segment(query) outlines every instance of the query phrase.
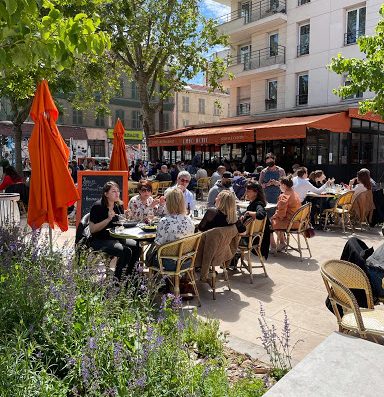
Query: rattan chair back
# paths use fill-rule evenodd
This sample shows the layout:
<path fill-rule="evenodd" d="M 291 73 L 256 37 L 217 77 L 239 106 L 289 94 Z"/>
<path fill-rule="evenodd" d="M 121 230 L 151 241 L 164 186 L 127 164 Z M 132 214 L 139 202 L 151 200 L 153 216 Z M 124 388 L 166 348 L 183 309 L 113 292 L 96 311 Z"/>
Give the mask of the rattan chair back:
<path fill-rule="evenodd" d="M 263 218 L 265 219 L 260 220 L 256 219 L 246 225 L 246 231 L 244 236 L 242 237 L 249 237 L 248 240 L 248 249 L 251 249 L 255 247 L 255 245 L 260 246 L 262 241 L 263 236 L 267 220 L 267 217 Z"/>
<path fill-rule="evenodd" d="M 158 194 L 163 195 L 164 195 L 166 189 L 170 187 L 172 185 L 172 181 L 161 181 L 163 182 L 159 182 L 158 190 Z"/>
<path fill-rule="evenodd" d="M 155 197 L 158 195 L 159 186 L 160 182 L 158 181 L 151 181 L 152 191 L 152 196 Z"/>
<path fill-rule="evenodd" d="M 287 228 L 287 233 L 294 231 L 298 233 L 302 233 L 303 232 L 308 228 L 310 223 L 311 203 L 307 203 L 299 208 L 293 215 Z"/>
<path fill-rule="evenodd" d="M 345 193 L 344 193 L 337 198 L 335 204 L 335 208 L 336 208 L 340 207 L 344 209 L 348 209 L 348 205 L 350 207 L 352 203 L 352 200 L 354 193 L 353 191 L 349 191 Z"/>

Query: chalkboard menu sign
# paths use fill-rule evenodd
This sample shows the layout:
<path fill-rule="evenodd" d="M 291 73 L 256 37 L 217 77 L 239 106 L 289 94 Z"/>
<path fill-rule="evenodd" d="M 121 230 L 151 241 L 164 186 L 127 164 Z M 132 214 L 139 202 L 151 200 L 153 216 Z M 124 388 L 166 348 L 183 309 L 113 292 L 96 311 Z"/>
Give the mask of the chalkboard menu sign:
<path fill-rule="evenodd" d="M 124 203 L 124 207 L 127 208 L 128 196 L 128 171 L 78 171 L 78 188 L 80 196 L 80 199 L 77 203 L 77 210 L 76 223 L 78 224 L 83 216 L 89 212 L 90 212 L 91 208 L 95 201 L 99 200 L 102 196 L 102 189 L 106 182 L 113 181 L 119 185 L 121 192 L 120 198 Z"/>

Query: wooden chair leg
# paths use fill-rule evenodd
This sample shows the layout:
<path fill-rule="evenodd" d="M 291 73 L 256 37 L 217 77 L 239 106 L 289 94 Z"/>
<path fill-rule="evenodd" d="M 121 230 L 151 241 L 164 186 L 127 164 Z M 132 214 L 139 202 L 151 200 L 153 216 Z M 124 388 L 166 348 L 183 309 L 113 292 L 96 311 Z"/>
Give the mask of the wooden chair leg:
<path fill-rule="evenodd" d="M 180 277 L 179 275 L 175 275 L 174 278 L 175 279 L 174 282 L 174 294 L 177 298 L 180 294 Z"/>
<path fill-rule="evenodd" d="M 259 247 L 256 251 L 261 264 L 261 266 L 263 269 L 265 277 L 268 277 L 268 275 L 266 271 L 264 260 L 260 250 L 260 249 Z"/>
<path fill-rule="evenodd" d="M 298 249 L 300 256 L 300 261 L 303 261 L 302 254 L 301 242 L 300 237 L 300 233 L 297 233 L 297 239 Z"/>
<path fill-rule="evenodd" d="M 344 234 L 345 232 L 345 225 L 344 210 L 341 215 L 342 228 L 343 232 Z"/>
<path fill-rule="evenodd" d="M 213 266 L 212 271 L 211 286 L 212 290 L 212 294 L 213 300 L 216 300 L 216 274 L 215 269 Z"/>
<path fill-rule="evenodd" d="M 325 214 L 325 218 L 323 230 L 327 230 L 326 229 L 328 222 L 329 212 L 326 211 Z"/>
<path fill-rule="evenodd" d="M 304 237 L 307 248 L 309 252 L 309 257 L 311 258 L 312 256 L 308 241 L 308 240 L 305 236 L 304 234 L 303 238 Z"/>
<path fill-rule="evenodd" d="M 250 283 L 253 284 L 253 279 L 252 268 L 251 255 L 251 251 L 249 248 L 248 253 L 248 269 L 250 276 Z"/>
<path fill-rule="evenodd" d="M 191 283 L 196 297 L 198 301 L 198 305 L 199 307 L 201 306 L 201 302 L 200 299 L 199 294 L 195 280 L 194 274 L 194 270 L 192 269 L 187 272 L 187 273 Z"/>

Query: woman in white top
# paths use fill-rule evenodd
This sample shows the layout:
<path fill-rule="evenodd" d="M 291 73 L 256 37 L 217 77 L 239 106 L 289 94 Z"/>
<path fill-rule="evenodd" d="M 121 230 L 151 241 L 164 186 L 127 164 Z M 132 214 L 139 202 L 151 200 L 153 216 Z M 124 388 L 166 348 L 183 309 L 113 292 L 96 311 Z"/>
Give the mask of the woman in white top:
<path fill-rule="evenodd" d="M 350 180 L 349 185 L 350 189 L 354 190 L 354 194 L 352 200 L 352 201 L 361 193 L 368 190 L 372 190 L 372 185 L 370 176 L 370 172 L 368 169 L 364 168 L 357 172 L 357 177 Z"/>
<path fill-rule="evenodd" d="M 142 221 L 146 219 L 155 216 L 160 216 L 164 215 L 165 211 L 165 198 L 161 197 L 158 199 L 154 199 L 152 196 L 152 182 L 145 180 L 141 180 L 138 184 L 138 188 L 139 194 L 131 198 L 129 202 L 128 209 L 129 207 L 128 215 L 131 220 Z"/>
<path fill-rule="evenodd" d="M 170 190 L 166 193 L 166 207 L 168 215 L 167 215 L 161 219 L 157 227 L 157 233 L 154 242 L 149 249 L 147 255 L 147 264 L 154 266 L 158 266 L 157 257 L 157 250 L 160 245 L 177 240 L 179 239 L 193 234 L 195 230 L 195 227 L 190 217 L 186 216 L 186 210 L 184 196 L 180 188 L 177 187 Z M 172 271 L 176 269 L 176 261 L 166 259 L 163 263 L 165 270 Z"/>

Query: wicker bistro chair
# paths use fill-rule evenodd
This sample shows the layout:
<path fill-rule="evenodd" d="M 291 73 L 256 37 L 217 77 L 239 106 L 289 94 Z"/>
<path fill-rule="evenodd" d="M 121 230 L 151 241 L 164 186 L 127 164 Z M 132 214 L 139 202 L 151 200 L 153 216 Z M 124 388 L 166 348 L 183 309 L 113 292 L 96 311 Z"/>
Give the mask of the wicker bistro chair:
<path fill-rule="evenodd" d="M 301 240 L 300 237 L 303 237 L 306 244 L 307 249 L 309 253 L 310 259 L 312 256 L 311 252 L 305 232 L 310 227 L 310 223 L 311 203 L 307 203 L 299 208 L 293 215 L 287 228 L 285 231 L 287 239 L 286 253 L 289 247 L 290 248 L 300 253 L 300 261 L 303 261 L 302 252 L 303 248 L 301 244 Z M 291 236 L 295 240 L 297 244 L 297 248 L 290 245 Z"/>
<path fill-rule="evenodd" d="M 343 232 L 345 232 L 345 220 L 347 220 L 353 232 L 353 226 L 351 220 L 350 214 L 350 210 L 352 205 L 352 199 L 354 192 L 352 191 L 348 191 L 338 197 L 333 208 L 324 210 L 325 218 L 324 229 L 325 231 L 328 223 L 329 216 L 335 216 L 338 220 L 341 216 L 341 220 Z"/>
<path fill-rule="evenodd" d="M 158 192 L 160 183 L 159 181 L 151 181 L 152 189 L 152 197 L 156 197 L 158 196 Z"/>
<path fill-rule="evenodd" d="M 166 189 L 172 186 L 172 181 L 162 181 L 164 182 L 159 182 L 158 191 L 158 195 L 164 195 Z"/>
<path fill-rule="evenodd" d="M 361 268 L 354 264 L 343 260 L 331 260 L 324 263 L 321 267 L 321 274 L 327 290 L 329 298 L 341 332 L 355 331 L 364 339 L 370 333 L 376 341 L 375 336 L 384 336 L 384 311 L 381 306 L 374 308 L 372 290 L 367 276 Z M 368 308 L 360 308 L 355 297 L 351 291 L 351 288 L 364 290 L 366 297 Z M 343 309 L 341 314 L 338 305 Z"/>
<path fill-rule="evenodd" d="M 210 189 L 211 179 L 210 177 L 205 177 L 207 178 L 201 178 L 197 180 L 196 190 L 198 190 L 201 195 L 201 198 L 204 199 L 204 193 L 208 194 Z"/>
<path fill-rule="evenodd" d="M 171 282 L 174 288 L 175 297 L 180 295 L 180 277 L 182 274 L 186 274 L 193 287 L 194 292 L 200 307 L 201 304 L 199 295 L 195 280 L 194 271 L 195 262 L 197 251 L 199 246 L 202 233 L 197 233 L 190 236 L 171 242 L 161 245 L 158 249 L 156 255 L 158 267 L 149 264 L 149 277 L 151 278 L 157 273 L 168 278 Z"/>
<path fill-rule="evenodd" d="M 262 268 L 264 272 L 265 277 L 268 277 L 264 263 L 264 259 L 261 253 L 261 245 L 262 241 L 267 220 L 266 216 L 263 220 L 259 220 L 255 219 L 246 226 L 246 234 L 241 236 L 241 237 L 238 249 L 240 253 L 241 267 L 245 267 L 248 271 L 250 275 L 250 282 L 253 283 L 253 279 L 252 268 Z M 260 261 L 260 265 L 256 266 L 252 264 L 251 253 L 253 249 L 256 253 Z M 245 255 L 247 255 L 246 262 L 245 259 Z"/>
<path fill-rule="evenodd" d="M 129 180 L 128 183 L 128 187 L 129 199 L 138 194 L 138 182 L 133 181 Z"/>

